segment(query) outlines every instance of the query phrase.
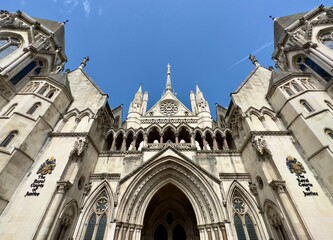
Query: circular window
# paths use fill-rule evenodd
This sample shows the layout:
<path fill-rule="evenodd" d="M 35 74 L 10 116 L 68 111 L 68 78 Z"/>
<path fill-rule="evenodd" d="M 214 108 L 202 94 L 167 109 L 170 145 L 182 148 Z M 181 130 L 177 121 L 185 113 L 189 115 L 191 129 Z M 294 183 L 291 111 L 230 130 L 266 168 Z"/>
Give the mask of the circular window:
<path fill-rule="evenodd" d="M 169 115 L 168 116 L 176 114 L 178 111 L 178 107 L 177 103 L 176 103 L 172 101 L 165 101 L 161 103 L 160 108 L 160 112 L 165 115 Z"/>

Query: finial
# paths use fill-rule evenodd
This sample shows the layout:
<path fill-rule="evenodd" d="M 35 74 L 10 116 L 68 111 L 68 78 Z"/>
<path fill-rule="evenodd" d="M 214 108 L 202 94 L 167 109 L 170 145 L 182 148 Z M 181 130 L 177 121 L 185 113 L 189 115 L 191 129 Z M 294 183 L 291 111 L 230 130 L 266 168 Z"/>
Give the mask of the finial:
<path fill-rule="evenodd" d="M 89 60 L 89 56 L 85 57 L 81 63 L 82 64 L 78 67 L 81 69 L 83 69 L 86 65 Z"/>
<path fill-rule="evenodd" d="M 256 66 L 260 65 L 259 64 L 257 60 L 254 55 L 250 54 L 249 57 L 250 61 Z"/>
<path fill-rule="evenodd" d="M 198 83 L 196 83 L 196 94 L 200 92 L 200 90 L 198 86 Z"/>
<path fill-rule="evenodd" d="M 170 71 L 171 67 L 169 63 L 167 66 L 167 77 L 166 90 L 172 90 L 171 79 L 171 69 Z"/>
<path fill-rule="evenodd" d="M 63 23 L 65 25 L 68 21 L 69 23 L 69 20 L 65 20 Z"/>
<path fill-rule="evenodd" d="M 142 93 L 142 84 L 141 82 L 138 90 L 138 92 Z"/>
<path fill-rule="evenodd" d="M 276 20 L 276 17 L 272 17 L 270 14 L 269 18 L 273 19 L 271 20 L 274 21 Z"/>

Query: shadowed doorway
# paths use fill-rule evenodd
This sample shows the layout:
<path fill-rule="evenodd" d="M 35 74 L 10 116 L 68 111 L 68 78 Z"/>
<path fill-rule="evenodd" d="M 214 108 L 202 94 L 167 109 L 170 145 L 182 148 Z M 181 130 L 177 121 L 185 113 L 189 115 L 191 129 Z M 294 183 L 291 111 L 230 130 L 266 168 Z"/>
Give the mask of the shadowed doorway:
<path fill-rule="evenodd" d="M 145 215 L 141 239 L 144 240 L 199 240 L 199 234 L 195 214 L 192 205 L 184 193 L 172 184 L 167 184 L 158 191 L 151 200 L 147 208 Z"/>

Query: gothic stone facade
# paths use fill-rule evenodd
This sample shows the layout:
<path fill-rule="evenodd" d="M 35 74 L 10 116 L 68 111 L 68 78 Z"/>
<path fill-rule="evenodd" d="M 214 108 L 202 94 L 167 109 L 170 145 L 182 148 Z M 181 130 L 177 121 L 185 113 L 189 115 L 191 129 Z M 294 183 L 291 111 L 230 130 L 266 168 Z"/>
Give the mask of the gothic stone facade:
<path fill-rule="evenodd" d="M 254 56 L 249 56 L 255 68 L 232 95 L 228 109 L 216 104 L 217 120 L 212 120 L 209 104 L 197 85 L 190 95 L 190 109 L 181 103 L 173 93 L 170 66 L 168 65 L 164 94 L 152 108 L 147 109 L 148 95 L 140 86 L 130 105 L 126 120 L 122 120 L 122 107 L 110 109 L 107 95 L 100 90 L 84 70 L 88 57 L 75 70 L 63 72 L 66 56 L 64 52 L 64 24 L 42 19 L 33 18 L 19 11 L 15 13 L 0 11 L 0 239 L 89 239 L 143 240 L 184 239 L 216 240 L 237 239 L 241 240 L 268 239 L 331 239 L 333 234 L 333 208 L 332 204 L 333 184 L 333 8 L 321 6 L 308 12 L 274 19 L 275 47 L 273 55 L 277 69 L 261 67 Z"/>

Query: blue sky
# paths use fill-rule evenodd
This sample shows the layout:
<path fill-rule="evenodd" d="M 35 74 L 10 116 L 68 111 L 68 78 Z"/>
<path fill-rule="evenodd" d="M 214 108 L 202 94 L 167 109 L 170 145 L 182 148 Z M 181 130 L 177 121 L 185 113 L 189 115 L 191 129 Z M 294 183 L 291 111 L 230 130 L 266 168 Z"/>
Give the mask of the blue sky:
<path fill-rule="evenodd" d="M 166 65 L 170 63 L 173 88 L 180 100 L 189 107 L 189 92 L 195 89 L 195 82 L 198 84 L 205 97 L 209 102 L 212 113 L 215 117 L 215 102 L 227 108 L 230 101 L 230 93 L 235 90 L 251 71 L 254 66 L 247 58 L 250 53 L 254 54 L 262 66 L 266 67 L 275 65 L 271 58 L 273 50 L 273 23 L 269 16 L 278 17 L 308 11 L 322 4 L 329 6 L 332 1 L 260 0 L 237 0 L 233 1 L 213 0 L 169 0 L 165 1 L 153 0 L 6 0 L 1 3 L 1 9 L 12 11 L 20 10 L 33 17 L 44 18 L 61 22 L 69 20 L 66 26 L 66 44 L 65 49 L 68 60 L 66 67 L 72 70 L 78 67 L 85 56 L 89 56 L 90 60 L 85 69 L 103 91 L 109 95 L 109 102 L 112 108 L 124 103 L 124 118 L 126 118 L 128 106 L 140 84 L 143 83 L 143 90 L 149 92 L 149 107 L 153 105 L 161 96 L 165 87 L 166 79 Z"/>

